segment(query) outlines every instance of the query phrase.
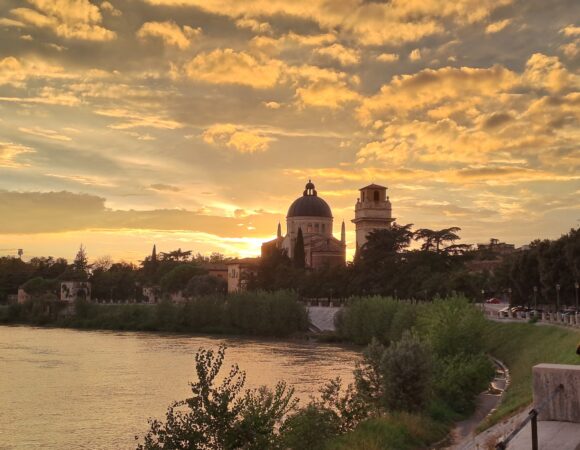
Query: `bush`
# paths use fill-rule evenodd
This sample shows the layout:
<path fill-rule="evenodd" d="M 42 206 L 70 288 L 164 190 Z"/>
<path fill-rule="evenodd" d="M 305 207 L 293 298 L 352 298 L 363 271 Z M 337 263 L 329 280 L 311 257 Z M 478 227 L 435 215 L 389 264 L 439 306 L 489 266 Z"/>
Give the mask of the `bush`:
<path fill-rule="evenodd" d="M 214 450 L 237 449 L 259 450 L 276 446 L 280 438 L 278 431 L 286 414 L 295 407 L 297 401 L 293 396 L 294 390 L 279 382 L 273 392 L 264 387 L 257 389 L 243 391 L 246 374 L 234 365 L 220 383 L 216 385 L 225 355 L 225 347 L 221 346 L 217 352 L 200 349 L 195 356 L 197 381 L 191 384 L 192 397 L 182 401 L 174 402 L 167 410 L 165 422 L 154 419 L 150 421 L 150 430 L 144 438 L 144 443 L 137 446 L 138 450 L 153 449 L 175 449 L 188 448 L 202 450 Z"/>
<path fill-rule="evenodd" d="M 494 370 L 488 358 L 482 354 L 476 354 L 471 356 L 461 355 L 446 358 L 436 362 L 436 371 L 437 375 L 435 383 L 436 394 L 445 401 L 454 411 L 465 414 L 471 412 L 474 406 L 474 401 L 477 395 L 486 389 L 494 373 Z"/>
<path fill-rule="evenodd" d="M 300 450 L 304 449 L 313 450 L 321 450 L 325 448 L 328 440 L 338 435 L 339 431 L 337 424 L 335 415 L 330 411 L 324 408 L 320 408 L 313 404 L 309 404 L 292 415 L 286 420 L 281 430 L 282 436 L 281 447 L 285 449 Z"/>
<path fill-rule="evenodd" d="M 422 410 L 429 400 L 432 377 L 432 364 L 430 351 L 427 345 L 416 335 L 409 331 L 405 331 L 400 341 L 393 344 L 384 351 L 381 363 L 381 369 L 383 374 L 384 394 L 384 405 L 387 410 L 415 412 Z"/>
<path fill-rule="evenodd" d="M 416 306 L 387 297 L 376 297 L 352 298 L 347 307 L 340 312 L 337 318 L 337 333 L 343 338 L 358 344 L 369 344 L 374 337 L 381 342 L 386 343 L 399 339 L 404 329 L 410 328 L 415 325 L 416 315 L 415 311 Z"/>
<path fill-rule="evenodd" d="M 445 299 L 439 299 L 421 309 L 418 318 L 418 326 L 421 333 L 430 343 L 434 352 L 437 357 L 453 356 L 462 354 L 469 355 L 485 352 L 486 346 L 486 320 L 482 312 L 478 310 L 465 297 L 453 297 Z"/>

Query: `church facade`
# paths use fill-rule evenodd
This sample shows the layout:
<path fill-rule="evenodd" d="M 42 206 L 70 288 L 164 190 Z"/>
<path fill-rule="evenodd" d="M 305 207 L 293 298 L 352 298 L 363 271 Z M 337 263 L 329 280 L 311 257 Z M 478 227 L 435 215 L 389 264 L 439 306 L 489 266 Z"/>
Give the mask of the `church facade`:
<path fill-rule="evenodd" d="M 299 231 L 302 231 L 304 244 L 305 264 L 307 268 L 316 269 L 346 264 L 346 233 L 344 220 L 341 225 L 340 239 L 335 238 L 333 234 L 333 217 L 331 209 L 327 202 L 319 196 L 313 183 L 309 181 L 306 185 L 301 197 L 297 198 L 290 206 L 286 218 L 286 234 L 282 236 L 282 227 L 278 225 L 277 237 L 273 240 L 262 244 L 262 256 L 275 249 L 283 249 L 289 257 L 293 260 Z M 359 190 L 360 196 L 355 205 L 355 217 L 352 221 L 356 227 L 356 243 L 357 249 L 364 245 L 368 233 L 373 230 L 389 228 L 394 220 L 391 216 L 391 204 L 386 194 L 387 187 L 372 184 Z"/>

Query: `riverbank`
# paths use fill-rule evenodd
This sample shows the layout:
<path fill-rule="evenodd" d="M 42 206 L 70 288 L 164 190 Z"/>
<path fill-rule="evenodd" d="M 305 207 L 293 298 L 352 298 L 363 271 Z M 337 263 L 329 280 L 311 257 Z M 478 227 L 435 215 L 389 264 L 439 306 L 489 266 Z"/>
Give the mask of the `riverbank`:
<path fill-rule="evenodd" d="M 538 363 L 580 364 L 580 358 L 576 353 L 576 347 L 580 341 L 580 330 L 555 326 L 549 326 L 527 323 L 501 323 L 490 321 L 487 328 L 487 336 L 489 352 L 506 364 L 510 372 L 510 384 L 499 406 L 491 416 L 483 422 L 479 429 L 483 430 L 512 415 L 532 402 L 532 367 Z"/>
<path fill-rule="evenodd" d="M 308 331 L 308 314 L 295 293 L 284 291 L 272 293 L 259 292 L 234 294 L 227 297 L 219 295 L 194 298 L 184 303 L 176 304 L 166 301 L 154 305 L 136 304 L 98 304 L 76 301 L 74 315 L 64 315 L 59 313 L 54 304 L 40 299 L 24 303 L 0 307 L 0 324 L 27 324 L 37 326 L 49 326 L 67 328 L 100 330 L 173 332 L 195 334 L 241 335 L 269 337 L 286 337 Z"/>

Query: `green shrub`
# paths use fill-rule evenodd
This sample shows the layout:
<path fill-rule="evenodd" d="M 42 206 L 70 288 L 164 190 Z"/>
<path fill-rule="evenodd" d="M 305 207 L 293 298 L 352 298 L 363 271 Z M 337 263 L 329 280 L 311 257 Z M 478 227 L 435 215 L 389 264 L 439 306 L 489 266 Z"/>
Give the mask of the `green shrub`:
<path fill-rule="evenodd" d="M 320 408 L 313 404 L 310 404 L 288 417 L 281 430 L 282 437 L 281 448 L 296 450 L 321 450 L 325 448 L 328 441 L 339 434 L 339 430 L 335 415 L 330 411 L 324 408 Z"/>

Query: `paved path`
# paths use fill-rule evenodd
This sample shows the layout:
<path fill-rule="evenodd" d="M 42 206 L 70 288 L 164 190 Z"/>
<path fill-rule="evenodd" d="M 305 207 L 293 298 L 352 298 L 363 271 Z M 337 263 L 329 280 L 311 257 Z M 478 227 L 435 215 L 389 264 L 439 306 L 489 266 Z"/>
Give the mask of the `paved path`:
<path fill-rule="evenodd" d="M 538 432 L 539 450 L 580 450 L 580 424 L 576 423 L 549 421 L 538 421 Z M 518 424 L 526 418 L 532 406 L 530 406 L 519 413 L 497 424 L 481 433 L 468 442 L 464 443 L 463 447 L 457 447 L 463 450 L 476 450 L 493 449 L 498 441 L 509 434 Z M 508 450 L 529 450 L 532 448 L 531 441 L 531 425 L 527 424 L 522 430 L 508 445 Z"/>
<path fill-rule="evenodd" d="M 335 331 L 335 325 L 334 321 L 336 313 L 342 308 L 338 307 L 309 306 L 308 306 L 307 308 L 310 321 L 316 331 Z"/>
<path fill-rule="evenodd" d="M 467 419 L 456 424 L 451 434 L 451 438 L 452 444 L 446 448 L 450 449 L 465 450 L 477 447 L 472 447 L 472 443 L 475 438 L 475 431 L 477 427 L 498 405 L 505 390 L 509 384 L 509 371 L 501 362 L 494 360 L 496 367 L 496 375 L 488 390 L 478 395 L 476 409 L 473 415 Z"/>

